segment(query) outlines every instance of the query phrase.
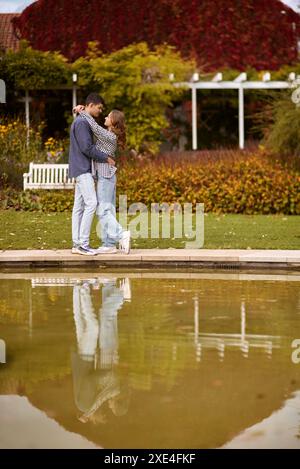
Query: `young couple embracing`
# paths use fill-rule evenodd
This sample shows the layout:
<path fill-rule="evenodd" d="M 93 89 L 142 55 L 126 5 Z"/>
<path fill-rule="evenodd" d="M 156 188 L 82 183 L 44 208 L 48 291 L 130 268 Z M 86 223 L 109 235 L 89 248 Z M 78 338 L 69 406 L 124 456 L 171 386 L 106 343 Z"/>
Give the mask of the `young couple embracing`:
<path fill-rule="evenodd" d="M 116 253 L 118 243 L 120 251 L 129 254 L 130 250 L 130 231 L 124 230 L 116 218 L 116 173 L 117 169 L 115 159 L 117 148 L 124 148 L 126 140 L 125 123 L 124 114 L 118 110 L 112 110 L 105 119 L 106 130 L 94 120 L 103 112 L 104 100 L 96 93 L 92 93 L 87 96 L 85 106 L 79 105 L 72 110 L 78 115 L 72 124 L 70 131 L 69 178 L 75 178 L 75 193 L 72 217 L 72 236 L 73 244 L 72 253 L 93 256 L 99 254 Z M 96 249 L 91 248 L 89 242 L 91 228 L 95 212 L 101 224 L 102 246 Z"/>

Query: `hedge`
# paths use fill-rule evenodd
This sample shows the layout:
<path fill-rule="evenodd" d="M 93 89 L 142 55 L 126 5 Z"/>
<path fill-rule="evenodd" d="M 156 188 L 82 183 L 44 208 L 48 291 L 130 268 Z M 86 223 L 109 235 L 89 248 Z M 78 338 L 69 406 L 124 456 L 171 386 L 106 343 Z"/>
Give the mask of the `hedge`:
<path fill-rule="evenodd" d="M 119 169 L 118 180 L 118 195 L 127 194 L 128 206 L 132 203 L 141 202 L 150 207 L 153 202 L 181 203 L 190 202 L 194 204 L 199 201 L 205 203 L 205 212 L 247 214 L 273 214 L 280 213 L 288 215 L 300 215 L 300 171 L 279 161 L 272 161 L 263 151 L 258 153 L 235 160 L 196 162 L 176 161 L 172 164 L 162 160 L 148 162 L 141 164 L 126 164 Z M 73 203 L 73 191 L 63 191 L 15 192 L 8 189 L 0 194 L 0 208 L 5 209 L 13 207 L 18 210 L 41 210 L 46 212 L 71 211 Z"/>

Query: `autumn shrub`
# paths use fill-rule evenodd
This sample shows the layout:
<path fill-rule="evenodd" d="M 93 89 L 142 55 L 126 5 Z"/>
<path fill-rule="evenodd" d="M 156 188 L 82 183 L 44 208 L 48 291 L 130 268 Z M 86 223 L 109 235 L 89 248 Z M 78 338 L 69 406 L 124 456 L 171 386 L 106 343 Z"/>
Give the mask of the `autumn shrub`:
<path fill-rule="evenodd" d="M 182 160 L 177 159 L 172 165 L 162 158 L 141 163 L 122 165 L 118 171 L 118 195 L 127 195 L 128 208 L 131 203 L 142 202 L 150 209 L 152 203 L 204 203 L 206 212 L 246 214 L 273 214 L 280 213 L 288 215 L 300 215 L 300 172 L 290 165 L 274 160 L 263 151 L 248 155 L 240 155 L 236 158 L 229 157 L 224 159 L 210 160 L 203 161 L 199 159 L 189 162 L 186 158 Z M 0 205 L 1 209 L 14 208 L 20 210 L 41 210 L 47 212 L 56 212 L 71 211 L 73 204 L 73 190 L 58 191 L 47 190 L 43 191 L 9 192 L 0 194 Z"/>
<path fill-rule="evenodd" d="M 28 134 L 25 124 L 19 120 L 15 120 L 3 122 L 0 125 L 0 165 L 1 169 L 0 176 L 0 185 L 2 186 L 8 183 L 8 184 L 21 187 L 22 183 L 22 174 L 27 171 L 30 161 L 38 161 L 42 153 L 42 144 L 41 133 L 42 125 L 40 125 L 38 129 L 30 129 Z"/>
<path fill-rule="evenodd" d="M 67 150 L 68 141 L 60 141 L 53 138 L 48 138 L 43 144 L 42 137 L 43 122 L 36 128 L 30 128 L 28 133 L 25 123 L 17 119 L 13 121 L 8 120 L 4 121 L 0 124 L 0 188 L 5 186 L 12 187 L 21 188 L 23 184 L 23 173 L 28 172 L 30 162 L 62 163 L 67 161 Z"/>
<path fill-rule="evenodd" d="M 295 87 L 290 90 L 279 93 L 273 93 L 269 94 L 266 104 L 263 110 L 255 116 L 257 123 L 256 125 L 261 128 L 264 136 L 262 143 L 275 155 L 284 158 L 288 158 L 292 155 L 300 157 L 300 110 L 299 103 L 297 104 L 293 101 L 294 97 L 299 100 L 299 92 Z"/>
<path fill-rule="evenodd" d="M 274 213 L 295 214 L 300 214 L 300 172 L 279 161 L 273 161 L 269 155 L 262 151 L 252 155 L 241 156 L 235 160 L 231 158 L 226 160 L 211 161 L 203 162 L 199 160 L 192 162 L 178 161 L 173 165 L 168 165 L 163 162 L 159 163 L 148 163 L 143 168 L 137 167 L 124 168 L 119 174 L 118 183 L 118 190 L 120 194 L 126 194 L 128 198 L 128 204 L 135 202 L 142 202 L 148 206 L 153 202 L 181 203 L 190 202 L 194 204 L 198 202 L 204 202 L 206 212 L 238 213 L 251 214 L 270 214 Z"/>

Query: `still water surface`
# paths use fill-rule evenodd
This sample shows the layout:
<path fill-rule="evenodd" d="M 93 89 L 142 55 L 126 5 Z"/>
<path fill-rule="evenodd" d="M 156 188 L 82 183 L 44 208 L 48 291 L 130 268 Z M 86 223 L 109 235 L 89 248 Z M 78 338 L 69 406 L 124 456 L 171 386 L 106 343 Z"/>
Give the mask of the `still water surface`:
<path fill-rule="evenodd" d="M 0 448 L 19 448 L 208 448 L 287 447 L 300 448 L 300 365 L 292 361 L 292 341 L 300 338 L 300 274 L 207 272 L 99 271 L 89 272 L 0 272 L 0 338 L 5 346 L 6 363 L 0 363 Z"/>

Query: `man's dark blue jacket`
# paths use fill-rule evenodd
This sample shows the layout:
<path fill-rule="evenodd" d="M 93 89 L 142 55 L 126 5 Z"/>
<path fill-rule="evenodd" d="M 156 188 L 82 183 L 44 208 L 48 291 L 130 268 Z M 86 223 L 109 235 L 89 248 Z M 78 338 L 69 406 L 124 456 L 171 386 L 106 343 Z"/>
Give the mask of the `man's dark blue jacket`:
<path fill-rule="evenodd" d="M 75 178 L 81 174 L 91 172 L 91 159 L 104 163 L 107 162 L 108 155 L 98 150 L 93 141 L 93 134 L 87 121 L 83 117 L 79 116 L 72 122 L 70 133 L 69 167 L 69 178 Z"/>

